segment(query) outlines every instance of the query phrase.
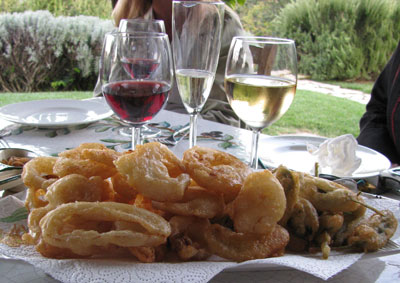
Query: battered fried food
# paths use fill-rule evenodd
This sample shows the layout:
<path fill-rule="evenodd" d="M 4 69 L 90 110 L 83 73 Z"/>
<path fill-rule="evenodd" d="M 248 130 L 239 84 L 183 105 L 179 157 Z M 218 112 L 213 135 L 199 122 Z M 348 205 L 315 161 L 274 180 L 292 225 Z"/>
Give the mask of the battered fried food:
<path fill-rule="evenodd" d="M 243 162 L 234 156 L 224 152 L 209 148 L 195 146 L 190 149 L 185 151 L 183 155 L 183 163 L 190 177 L 194 179 L 196 183 L 205 188 L 212 191 L 223 194 L 226 202 L 230 202 L 236 197 L 240 190 L 246 177 L 251 173 L 251 169 Z"/>
<path fill-rule="evenodd" d="M 169 222 L 171 226 L 171 234 L 168 240 L 172 251 L 176 253 L 179 259 L 186 261 L 193 260 L 205 260 L 212 255 L 203 247 L 198 243 L 194 241 L 188 234 L 188 228 L 192 223 L 196 222 L 197 217 L 189 216 L 173 216 Z"/>
<path fill-rule="evenodd" d="M 296 204 L 288 221 L 287 226 L 290 232 L 299 237 L 308 241 L 312 241 L 319 228 L 319 224 L 318 213 L 312 204 L 307 200 L 301 197 Z"/>
<path fill-rule="evenodd" d="M 140 247 L 144 246 L 151 247 L 160 245 L 166 242 L 167 238 L 171 232 L 169 223 L 159 215 L 131 205 L 112 202 L 75 202 L 61 205 L 47 213 L 40 222 L 40 226 L 42 231 L 42 241 L 57 248 L 68 249 L 77 255 L 90 256 L 97 247 L 106 247 L 110 245 L 115 245 L 121 247 Z"/>
<path fill-rule="evenodd" d="M 174 215 L 189 216 L 196 216 L 202 218 L 212 218 L 223 215 L 225 205 L 224 200 L 221 194 L 216 193 L 208 191 L 203 188 L 196 186 L 189 186 L 186 190 L 183 197 L 180 201 L 174 202 L 159 202 L 153 201 L 152 204 L 154 208 L 164 211 L 168 212 Z"/>
<path fill-rule="evenodd" d="M 378 211 L 374 214 L 364 221 L 354 229 L 353 233 L 349 236 L 348 240 L 348 244 L 362 249 L 364 252 L 368 252 L 375 251 L 385 246 L 389 240 L 394 234 L 397 228 L 398 224 L 396 219 L 392 212 L 388 210 L 384 210 L 382 211 Z"/>
<path fill-rule="evenodd" d="M 28 188 L 27 196 L 25 202 L 28 209 L 31 209 L 45 206 L 47 203 L 42 197 L 45 193 L 49 185 L 59 178 L 57 177 L 53 169 L 54 165 L 57 160 L 57 157 L 37 157 L 32 159 L 23 167 L 22 178 L 23 182 Z"/>
<path fill-rule="evenodd" d="M 358 197 L 356 193 L 353 192 L 349 189 L 337 183 L 322 178 L 307 176 L 307 174 L 304 178 L 304 184 L 302 184 L 302 188 L 300 191 L 300 195 L 304 198 L 310 201 L 318 211 L 329 211 L 334 213 L 339 212 L 351 212 L 356 210 L 360 207 L 359 203 L 353 200 L 357 200 L 362 203 L 362 199 Z"/>
<path fill-rule="evenodd" d="M 134 200 L 137 195 L 137 191 L 132 186 L 128 184 L 127 179 L 126 177 L 119 173 L 117 173 L 110 178 L 110 182 L 115 193 L 115 201 L 125 203 L 130 203 Z"/>
<path fill-rule="evenodd" d="M 114 163 L 120 173 L 127 177 L 127 182 L 141 194 L 153 200 L 163 202 L 172 201 L 178 201 L 182 199 L 185 191 L 190 182 L 190 177 L 185 171 L 182 161 L 175 156 L 166 146 L 155 142 L 140 145 L 131 153 L 123 155 Z"/>
<path fill-rule="evenodd" d="M 77 159 L 71 158 L 59 157 L 56 161 L 53 169 L 55 174 L 62 177 L 72 174 L 80 174 L 87 177 L 95 176 L 99 176 L 104 179 L 106 179 L 116 174 L 117 172 L 116 168 L 113 165 L 112 167 L 100 162 L 95 161 L 87 159 Z"/>
<path fill-rule="evenodd" d="M 153 247 L 130 247 L 128 248 L 129 252 L 135 256 L 140 262 L 147 263 L 158 262 L 162 261 L 165 255 L 166 250 L 166 246 L 164 245 L 159 245 L 161 246 Z"/>
<path fill-rule="evenodd" d="M 188 229 L 190 238 L 201 244 L 204 247 L 211 253 L 227 259 L 239 262 L 254 259 L 265 258 L 269 257 L 280 256 L 284 254 L 284 250 L 289 240 L 289 234 L 280 224 L 273 227 L 272 232 L 267 234 L 242 233 L 238 233 L 218 224 L 211 224 L 207 219 L 199 219 L 188 226 Z"/>
<path fill-rule="evenodd" d="M 295 206 L 299 199 L 300 189 L 300 184 L 302 181 L 302 174 L 292 171 L 282 165 L 273 171 L 274 176 L 276 177 L 281 184 L 284 190 L 286 199 L 286 209 L 284 215 L 279 222 L 279 224 L 285 226 L 289 218 L 292 214 Z"/>
<path fill-rule="evenodd" d="M 364 219 L 366 208 L 361 196 L 336 183 L 291 170 L 281 166 L 272 172 L 268 170 L 253 172 L 248 166 L 232 155 L 212 149 L 195 147 L 184 152 L 183 160 L 179 159 L 165 146 L 156 142 L 138 146 L 134 151 L 118 153 L 98 143 L 85 143 L 76 148 L 60 153 L 58 157 L 39 157 L 30 161 L 24 166 L 23 179 L 28 187 L 26 205 L 30 211 L 28 221 L 29 233 L 23 237 L 27 244 L 36 245 L 36 249 L 44 256 L 54 258 L 74 258 L 111 255 L 134 255 L 140 262 L 153 262 L 162 260 L 167 251 L 175 253 L 180 260 L 204 260 L 213 254 L 229 260 L 240 261 L 283 255 L 286 248 L 297 251 L 322 251 L 323 258 L 328 258 L 331 247 L 352 246 L 367 251 L 373 251 L 384 246 L 397 229 L 397 220 L 390 211 L 377 211 L 368 219 Z"/>
<path fill-rule="evenodd" d="M 266 170 L 249 174 L 245 180 L 242 188 L 238 195 L 233 202 L 232 217 L 234 224 L 234 228 L 236 232 L 247 233 L 267 234 L 271 232 L 279 220 L 281 219 L 285 212 L 286 206 L 286 197 L 282 186 L 279 182 L 269 170 Z"/>
<path fill-rule="evenodd" d="M 55 207 L 62 204 L 71 202 L 80 201 L 102 201 L 104 187 L 109 185 L 100 178 L 92 177 L 89 179 L 83 175 L 75 174 L 71 174 L 61 178 L 51 185 L 48 189 L 45 196 L 46 199 L 52 207 Z"/>

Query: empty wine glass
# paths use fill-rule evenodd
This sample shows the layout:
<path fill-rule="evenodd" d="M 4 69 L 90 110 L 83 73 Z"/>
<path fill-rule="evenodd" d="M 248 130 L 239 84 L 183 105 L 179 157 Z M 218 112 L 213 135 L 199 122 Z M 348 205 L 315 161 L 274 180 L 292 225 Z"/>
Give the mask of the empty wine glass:
<path fill-rule="evenodd" d="M 180 1 L 173 1 L 172 34 L 173 55 L 176 80 L 180 96 L 185 107 L 190 116 L 190 123 L 189 144 L 190 148 L 196 144 L 197 130 L 197 118 L 209 95 L 212 87 L 218 62 L 220 50 L 220 44 L 224 13 L 224 2 Z"/>
<path fill-rule="evenodd" d="M 121 32 L 151 32 L 166 33 L 164 21 L 163 20 L 153 19 L 146 19 L 136 18 L 134 19 L 121 19 L 119 24 L 118 31 Z"/>
<path fill-rule="evenodd" d="M 121 32 L 152 32 L 165 33 L 165 26 L 163 20 L 153 19 L 146 19 L 136 18 L 134 19 L 121 19 L 119 24 L 118 31 Z M 147 125 L 143 125 L 141 132 L 142 138 L 150 138 L 158 136 L 161 132 L 161 130 L 157 128 Z M 130 127 L 124 127 L 118 132 L 122 135 L 126 136 L 130 136 L 131 132 Z"/>
<path fill-rule="evenodd" d="M 136 145 L 141 144 L 141 127 L 148 122 L 163 108 L 167 101 L 171 88 L 173 80 L 173 74 L 171 50 L 168 35 L 161 33 L 128 33 L 114 32 L 106 35 L 105 39 L 100 68 L 102 81 L 102 92 L 107 102 L 116 115 L 123 121 L 132 127 L 132 149 L 135 149 Z"/>
<path fill-rule="evenodd" d="M 260 132 L 283 116 L 289 108 L 294 98 L 297 84 L 297 58 L 294 40 L 277 38 L 244 36 L 242 37 L 236 37 L 232 40 L 228 56 L 225 75 L 225 89 L 229 103 L 236 114 L 242 120 L 253 130 L 252 138 L 250 164 L 252 168 L 257 169 L 258 161 L 258 143 Z"/>

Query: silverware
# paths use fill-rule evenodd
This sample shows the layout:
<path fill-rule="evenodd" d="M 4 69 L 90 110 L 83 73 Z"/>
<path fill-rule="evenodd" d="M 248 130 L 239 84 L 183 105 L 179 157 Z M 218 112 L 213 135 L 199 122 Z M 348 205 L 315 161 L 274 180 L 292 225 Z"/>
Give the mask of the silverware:
<path fill-rule="evenodd" d="M 7 129 L 4 129 L 0 130 L 0 148 L 8 148 L 10 147 L 6 140 L 5 141 L 4 137 L 10 135 L 11 133 L 11 131 Z"/>
<path fill-rule="evenodd" d="M 23 167 L 17 166 L 11 166 L 0 162 L 0 191 L 15 187 L 22 184 L 21 175 Z M 20 157 L 26 157 L 33 158 L 39 156 L 39 155 L 32 151 L 20 148 L 0 148 L 0 161 L 4 160 L 8 160 L 11 156 Z"/>
<path fill-rule="evenodd" d="M 175 132 L 170 136 L 166 138 L 156 138 L 155 141 L 168 145 L 174 146 L 188 134 L 188 130 L 190 129 L 190 125 L 188 124 Z"/>

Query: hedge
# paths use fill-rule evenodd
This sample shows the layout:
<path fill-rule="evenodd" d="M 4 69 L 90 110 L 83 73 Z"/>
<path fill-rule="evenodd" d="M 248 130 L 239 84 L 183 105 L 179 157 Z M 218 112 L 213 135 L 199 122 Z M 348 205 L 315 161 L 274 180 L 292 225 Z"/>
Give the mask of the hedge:
<path fill-rule="evenodd" d="M 2 69 L 0 76 L 0 91 L 17 92 L 29 92 L 41 90 L 59 89 L 68 90 L 88 90 L 93 89 L 98 73 L 98 62 L 104 34 L 114 28 L 110 20 L 102 20 L 96 17 L 86 16 L 64 17 L 65 16 L 54 17 L 49 11 L 27 11 L 22 13 L 6 13 L 0 14 L 0 65 Z"/>
<path fill-rule="evenodd" d="M 280 36 L 292 38 L 296 41 L 299 60 L 299 71 L 304 74 L 309 75 L 314 79 L 323 80 L 370 79 L 375 79 L 385 65 L 400 39 L 400 0 L 298 0 L 285 6 L 274 22 L 274 26 Z"/>

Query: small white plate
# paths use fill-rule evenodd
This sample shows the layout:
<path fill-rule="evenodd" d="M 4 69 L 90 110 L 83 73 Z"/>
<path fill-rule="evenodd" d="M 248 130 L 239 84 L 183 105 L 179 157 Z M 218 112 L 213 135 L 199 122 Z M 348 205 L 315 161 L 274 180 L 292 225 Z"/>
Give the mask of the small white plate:
<path fill-rule="evenodd" d="M 59 99 L 49 100 L 37 100 L 11 104 L 4 106 L 0 108 L 0 118 L 12 122 L 25 125 L 48 128 L 53 128 L 64 127 L 92 123 L 108 117 L 112 115 L 112 111 L 102 98 L 92 98 L 94 99 L 82 100 Z"/>
<path fill-rule="evenodd" d="M 259 156 L 265 164 L 270 167 L 278 167 L 279 165 L 283 165 L 292 170 L 309 173 L 313 171 L 317 158 L 307 151 L 307 144 L 318 146 L 327 139 L 326 138 L 313 136 L 291 135 L 283 135 L 281 136 L 273 136 L 260 139 L 259 148 Z M 361 166 L 350 176 L 338 176 L 338 177 L 359 179 L 377 176 L 381 171 L 389 169 L 391 164 L 389 160 L 383 155 L 378 152 L 364 146 L 358 145 L 356 151 L 357 157 L 361 158 Z M 322 169 L 322 173 L 330 174 Z"/>

